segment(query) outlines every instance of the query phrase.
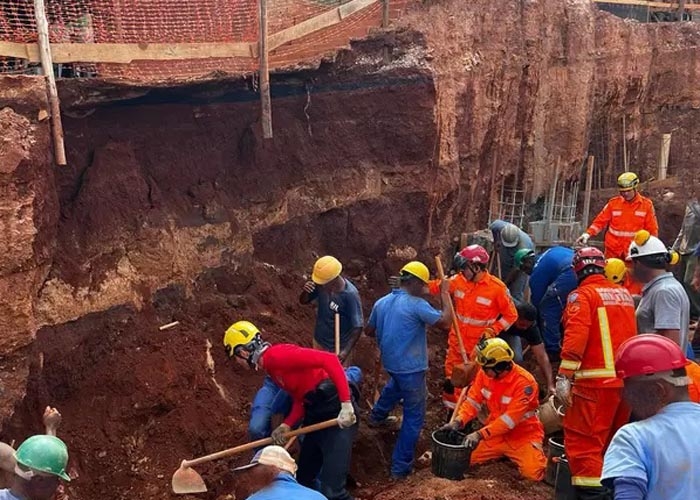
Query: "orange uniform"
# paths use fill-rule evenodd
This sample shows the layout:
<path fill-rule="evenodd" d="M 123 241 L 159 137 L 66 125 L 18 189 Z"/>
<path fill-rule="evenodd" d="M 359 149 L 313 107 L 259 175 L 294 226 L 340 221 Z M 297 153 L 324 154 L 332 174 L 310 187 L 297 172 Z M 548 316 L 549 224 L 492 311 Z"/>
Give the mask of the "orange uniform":
<path fill-rule="evenodd" d="M 460 332 L 467 355 L 471 356 L 472 351 L 480 339 L 485 328 L 492 328 L 496 334 L 510 327 L 517 320 L 517 311 L 506 286 L 502 281 L 485 271 L 481 279 L 476 282 L 468 280 L 460 273 L 450 279 L 450 287 L 449 291 L 453 298 L 455 312 L 460 328 Z M 449 333 L 448 340 L 448 349 L 445 362 L 445 376 L 450 379 L 454 365 L 463 363 L 456 332 L 452 329 Z M 449 408 L 454 408 L 457 398 L 457 394 L 443 393 L 443 402 Z M 430 294 L 439 295 L 440 280 L 434 280 L 429 283 Z"/>
<path fill-rule="evenodd" d="M 700 365 L 690 360 L 686 366 L 687 375 L 691 381 L 688 387 L 689 396 L 691 401 L 698 403 L 700 403 Z"/>
<path fill-rule="evenodd" d="M 629 246 L 637 231 L 645 229 L 654 236 L 658 236 L 658 225 L 653 204 L 653 202 L 649 199 L 636 192 L 635 198 L 628 202 L 620 195 L 612 197 L 593 221 L 586 231 L 591 236 L 595 236 L 607 228 L 604 243 L 606 258 L 618 258 L 625 260 L 628 252 Z"/>
<path fill-rule="evenodd" d="M 479 370 L 474 382 L 469 389 L 468 394 L 458 411 L 458 419 L 464 424 L 476 417 L 481 408 L 485 404 L 489 413 L 486 425 L 478 431 L 482 438 L 471 456 L 471 463 L 476 464 L 506 456 L 516 463 L 520 472 L 525 478 L 538 481 L 543 478 L 546 465 L 546 458 L 542 450 L 542 443 L 544 439 L 544 427 L 535 414 L 538 407 L 538 386 L 533 376 L 518 364 L 513 364 L 512 370 L 503 374 L 502 378 L 496 379 L 486 376 L 483 370 Z"/>
<path fill-rule="evenodd" d="M 608 281 L 602 274 L 587 277 L 569 296 L 564 314 L 564 336 L 559 373 L 573 379 L 572 402 L 563 419 L 565 451 L 569 461 L 573 486 L 588 487 L 600 487 L 600 477 L 602 470 L 604 452 L 615 432 L 629 420 L 629 411 L 622 401 L 622 381 L 616 378 L 614 362 L 616 350 L 623 342 L 635 335 L 637 331 L 633 299 L 627 290 Z"/>

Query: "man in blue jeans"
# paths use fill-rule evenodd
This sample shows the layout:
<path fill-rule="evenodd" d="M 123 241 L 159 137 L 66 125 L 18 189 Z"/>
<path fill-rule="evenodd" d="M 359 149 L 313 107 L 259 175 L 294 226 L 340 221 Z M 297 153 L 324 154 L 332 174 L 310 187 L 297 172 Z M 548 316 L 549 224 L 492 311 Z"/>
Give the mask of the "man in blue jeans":
<path fill-rule="evenodd" d="M 378 427 L 388 422 L 389 413 L 403 399 L 403 419 L 397 442 L 392 455 L 391 476 L 396 479 L 402 479 L 409 475 L 413 467 L 415 447 L 425 420 L 427 391 L 426 376 L 428 364 L 426 325 L 435 326 L 448 330 L 452 322 L 452 314 L 448 307 L 442 312 L 434 308 L 421 296 L 427 293 L 426 287 L 429 280 L 429 271 L 424 264 L 413 260 L 403 267 L 400 274 L 400 287 L 377 301 L 372 310 L 366 331 L 368 336 L 376 336 L 383 365 L 390 377 L 369 417 L 369 427 Z M 441 287 L 442 304 L 446 304 L 449 299 L 449 280 L 442 280 Z"/>
<path fill-rule="evenodd" d="M 558 361 L 561 350 L 561 318 L 567 302 L 568 294 L 577 287 L 578 283 L 571 265 L 575 250 L 562 246 L 554 246 L 538 256 L 531 250 L 525 249 L 519 250 L 515 257 L 516 265 L 524 272 L 530 276 L 531 303 L 537 308 L 538 312 L 539 327 L 543 334 L 545 349 L 550 360 Z"/>

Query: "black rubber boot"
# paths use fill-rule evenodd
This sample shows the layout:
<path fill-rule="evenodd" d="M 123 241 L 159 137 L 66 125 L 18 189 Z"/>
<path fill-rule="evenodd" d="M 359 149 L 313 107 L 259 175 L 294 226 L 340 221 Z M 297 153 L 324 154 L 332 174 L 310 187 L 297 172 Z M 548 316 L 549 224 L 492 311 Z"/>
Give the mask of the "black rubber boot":
<path fill-rule="evenodd" d="M 583 487 L 578 486 L 574 487 L 576 496 L 576 500 L 613 500 L 613 496 L 611 491 L 604 487 Z"/>

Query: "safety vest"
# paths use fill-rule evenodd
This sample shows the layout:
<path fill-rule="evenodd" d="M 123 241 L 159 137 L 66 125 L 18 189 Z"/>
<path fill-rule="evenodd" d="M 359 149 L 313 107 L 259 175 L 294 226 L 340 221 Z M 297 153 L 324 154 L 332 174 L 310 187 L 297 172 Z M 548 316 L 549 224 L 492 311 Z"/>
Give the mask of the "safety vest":
<path fill-rule="evenodd" d="M 629 246 L 637 231 L 645 229 L 653 235 L 658 237 L 658 225 L 652 200 L 637 193 L 634 199 L 629 202 L 619 195 L 610 199 L 588 228 L 587 233 L 594 236 L 607 228 L 607 232 L 605 236 L 605 251 L 606 257 L 624 258 L 627 254 Z"/>
<path fill-rule="evenodd" d="M 527 370 L 514 363 L 512 370 L 499 379 L 490 378 L 480 369 L 458 412 L 458 418 L 462 423 L 466 423 L 475 418 L 484 405 L 488 410 L 488 417 L 485 425 L 480 431 L 484 439 L 513 432 L 514 437 L 528 432 L 537 431 L 542 425 L 536 415 L 536 411 L 539 405 L 538 398 L 538 386 L 533 376 Z"/>
<path fill-rule="evenodd" d="M 564 324 L 564 337 L 561 355 L 560 373 L 569 376 L 573 376 L 577 384 L 599 386 L 604 383 L 609 387 L 621 387 L 621 381 L 617 380 L 614 363 L 615 354 L 620 344 L 637 333 L 634 302 L 632 297 L 625 288 L 611 283 L 602 275 L 588 276 L 569 296 L 563 318 Z"/>

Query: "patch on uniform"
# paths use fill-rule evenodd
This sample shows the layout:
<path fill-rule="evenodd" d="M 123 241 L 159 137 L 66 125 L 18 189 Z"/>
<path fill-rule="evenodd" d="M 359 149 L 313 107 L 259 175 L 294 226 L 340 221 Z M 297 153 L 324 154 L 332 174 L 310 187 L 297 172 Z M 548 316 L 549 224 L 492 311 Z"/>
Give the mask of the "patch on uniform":
<path fill-rule="evenodd" d="M 533 394 L 533 388 L 531 386 L 527 386 L 526 388 L 525 386 L 524 393 L 528 396 L 529 396 Z"/>
<path fill-rule="evenodd" d="M 567 301 L 570 303 L 572 303 L 576 301 L 578 297 L 578 293 L 577 292 L 573 292 L 569 294 Z"/>

